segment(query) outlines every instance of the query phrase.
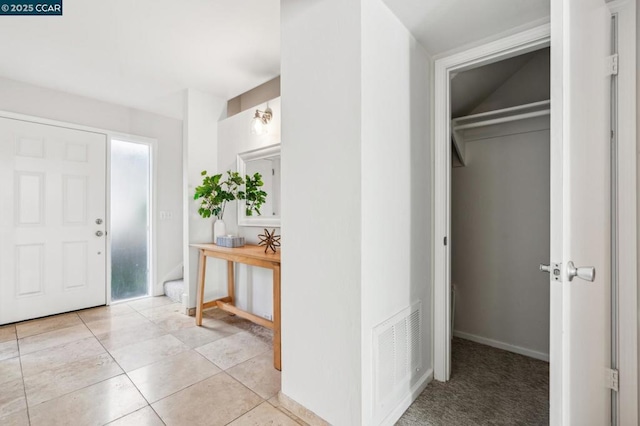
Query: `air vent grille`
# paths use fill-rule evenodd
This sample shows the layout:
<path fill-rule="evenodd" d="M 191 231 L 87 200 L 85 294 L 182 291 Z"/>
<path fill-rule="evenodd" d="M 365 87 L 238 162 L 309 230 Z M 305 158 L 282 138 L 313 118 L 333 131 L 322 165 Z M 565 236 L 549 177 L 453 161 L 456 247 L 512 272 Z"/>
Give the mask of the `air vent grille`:
<path fill-rule="evenodd" d="M 374 368 L 376 418 L 383 419 L 391 409 L 399 404 L 406 391 L 419 376 L 422 366 L 422 332 L 421 328 L 422 320 L 421 302 L 417 302 L 374 328 L 373 332 L 374 342 Z"/>

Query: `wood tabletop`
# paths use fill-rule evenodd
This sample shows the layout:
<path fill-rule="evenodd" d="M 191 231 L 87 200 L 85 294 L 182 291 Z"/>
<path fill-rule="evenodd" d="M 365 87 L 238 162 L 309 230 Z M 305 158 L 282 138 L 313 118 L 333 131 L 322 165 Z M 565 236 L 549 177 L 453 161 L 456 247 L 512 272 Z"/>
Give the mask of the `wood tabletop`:
<path fill-rule="evenodd" d="M 280 263 L 280 249 L 274 254 L 270 249 L 265 254 L 265 247 L 261 246 L 253 245 L 248 244 L 242 247 L 231 248 L 219 246 L 212 243 L 202 243 L 200 244 L 190 244 L 190 247 L 192 247 L 210 252 L 216 253 L 233 254 L 240 255 L 260 260 L 263 260 Z"/>

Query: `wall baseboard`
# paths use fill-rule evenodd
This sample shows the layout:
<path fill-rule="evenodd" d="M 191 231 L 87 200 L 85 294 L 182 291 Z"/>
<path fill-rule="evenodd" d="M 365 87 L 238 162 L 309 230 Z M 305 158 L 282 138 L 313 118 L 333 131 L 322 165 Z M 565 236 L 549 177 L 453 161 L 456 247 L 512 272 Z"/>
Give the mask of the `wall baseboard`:
<path fill-rule="evenodd" d="M 406 395 L 406 396 L 396 407 L 379 425 L 394 425 L 433 379 L 433 369 L 428 369 L 425 373 L 411 389 L 410 393 Z"/>
<path fill-rule="evenodd" d="M 277 396 L 277 400 L 279 405 L 299 418 L 311 426 L 329 426 L 330 424 L 313 412 L 286 395 L 280 391 Z"/>
<path fill-rule="evenodd" d="M 549 362 L 549 354 L 536 351 L 518 346 L 495 340 L 467 333 L 454 330 L 453 335 L 457 337 L 500 349 L 512 352 L 533 358 Z"/>

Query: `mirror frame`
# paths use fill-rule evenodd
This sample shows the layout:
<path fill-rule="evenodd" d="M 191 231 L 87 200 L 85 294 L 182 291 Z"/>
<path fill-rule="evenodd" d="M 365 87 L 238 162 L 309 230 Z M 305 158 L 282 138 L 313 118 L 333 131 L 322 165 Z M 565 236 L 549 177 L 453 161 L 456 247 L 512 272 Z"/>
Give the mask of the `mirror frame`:
<path fill-rule="evenodd" d="M 244 178 L 246 175 L 246 162 L 270 157 L 281 153 L 281 146 L 279 142 L 278 144 L 271 145 L 248 151 L 237 154 L 237 172 Z M 261 216 L 253 217 L 247 217 L 245 213 L 244 204 L 239 202 L 237 207 L 237 216 L 238 226 L 245 226 L 268 227 L 281 228 L 281 218 L 266 218 Z"/>

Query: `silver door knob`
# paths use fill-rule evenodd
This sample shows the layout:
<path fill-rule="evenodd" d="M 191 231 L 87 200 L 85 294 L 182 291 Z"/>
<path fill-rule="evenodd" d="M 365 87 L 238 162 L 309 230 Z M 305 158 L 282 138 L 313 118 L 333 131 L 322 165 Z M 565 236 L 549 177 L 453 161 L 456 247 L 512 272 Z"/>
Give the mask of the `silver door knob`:
<path fill-rule="evenodd" d="M 575 267 L 574 263 L 571 260 L 567 265 L 567 273 L 569 281 L 572 281 L 574 277 L 577 277 L 587 281 L 593 282 L 595 280 L 596 272 L 595 267 Z"/>
<path fill-rule="evenodd" d="M 99 237 L 103 236 L 104 235 L 103 231 L 97 230 L 99 231 L 96 231 L 95 235 Z"/>

